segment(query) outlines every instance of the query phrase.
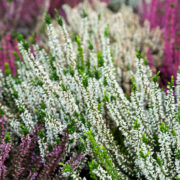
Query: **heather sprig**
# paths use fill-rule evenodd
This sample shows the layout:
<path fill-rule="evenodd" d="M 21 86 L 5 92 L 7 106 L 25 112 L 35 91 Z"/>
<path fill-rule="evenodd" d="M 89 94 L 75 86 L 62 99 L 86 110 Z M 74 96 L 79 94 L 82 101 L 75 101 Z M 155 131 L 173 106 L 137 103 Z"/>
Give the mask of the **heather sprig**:
<path fill-rule="evenodd" d="M 42 127 L 38 133 L 37 148 L 37 155 L 43 160 L 42 170 L 37 177 L 50 178 L 54 176 L 58 177 L 70 177 L 79 179 L 86 178 L 81 174 L 83 167 L 89 170 L 91 178 L 98 179 L 171 179 L 180 178 L 180 164 L 179 155 L 180 141 L 179 136 L 180 132 L 179 115 L 179 84 L 174 85 L 174 78 L 169 82 L 166 93 L 160 89 L 157 82 L 159 73 L 154 76 L 149 66 L 144 62 L 141 51 L 134 53 L 136 73 L 131 73 L 132 85 L 133 90 L 128 98 L 119 84 L 118 81 L 116 68 L 113 63 L 109 32 L 105 33 L 107 26 L 104 26 L 99 29 L 99 38 L 92 40 L 92 46 L 96 47 L 96 41 L 98 41 L 98 48 L 89 48 L 89 40 L 91 35 L 88 32 L 87 24 L 89 15 L 81 18 L 82 25 L 84 34 L 81 38 L 77 36 L 75 41 L 72 40 L 67 28 L 65 21 L 58 26 L 59 34 L 57 33 L 52 21 L 46 21 L 49 47 L 48 51 L 35 44 L 33 45 L 34 53 L 24 45 L 25 41 L 21 39 L 18 44 L 19 49 L 23 57 L 23 61 L 18 63 L 17 78 L 21 79 L 19 84 L 8 72 L 7 76 L 1 77 L 1 84 L 6 85 L 1 88 L 3 106 L 11 106 L 15 109 L 19 110 L 18 115 L 14 113 L 14 117 L 10 123 L 10 128 L 14 130 L 15 135 L 19 137 L 27 137 L 26 142 L 22 141 L 23 148 L 21 153 L 25 156 L 29 151 L 29 134 L 33 133 L 37 125 Z M 58 78 L 51 78 L 52 70 L 55 71 Z M 81 161 L 81 155 L 88 157 L 88 160 Z M 4 98 L 10 99 L 10 104 L 3 101 Z M 77 163 L 73 153 L 80 153 L 76 156 L 79 162 Z M 21 166 L 21 171 L 18 169 L 16 175 L 25 170 Z M 179 82 L 180 76 L 178 71 L 177 82 Z M 67 146 L 63 142 L 68 139 Z M 57 37 L 61 34 L 60 42 Z M 176 91 L 176 97 L 174 94 L 174 87 Z M 60 141 L 63 135 L 64 140 Z M 110 25 L 108 31 L 111 32 Z M 42 83 L 34 83 L 37 81 Z M 64 134 L 64 130 L 68 131 Z"/>

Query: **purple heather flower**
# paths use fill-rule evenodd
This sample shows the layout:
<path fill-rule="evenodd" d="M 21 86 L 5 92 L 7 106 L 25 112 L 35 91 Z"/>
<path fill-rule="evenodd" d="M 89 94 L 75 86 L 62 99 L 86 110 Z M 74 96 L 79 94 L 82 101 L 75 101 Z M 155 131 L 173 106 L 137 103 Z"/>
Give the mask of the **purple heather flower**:
<path fill-rule="evenodd" d="M 161 28 L 164 33 L 164 40 L 165 44 L 164 53 L 164 61 L 163 66 L 162 66 L 157 69 L 161 71 L 161 83 L 165 85 L 167 84 L 173 74 L 175 81 L 176 79 L 176 75 L 178 68 L 179 65 L 180 67 L 180 22 L 180 12 L 180 1 L 174 0 L 168 0 L 164 1 L 160 0 L 152 0 L 150 1 L 150 5 L 145 2 L 145 0 L 143 0 L 142 3 L 142 16 L 143 14 L 142 19 L 145 20 L 145 19 L 149 20 L 151 29 L 152 29 L 158 26 Z"/>

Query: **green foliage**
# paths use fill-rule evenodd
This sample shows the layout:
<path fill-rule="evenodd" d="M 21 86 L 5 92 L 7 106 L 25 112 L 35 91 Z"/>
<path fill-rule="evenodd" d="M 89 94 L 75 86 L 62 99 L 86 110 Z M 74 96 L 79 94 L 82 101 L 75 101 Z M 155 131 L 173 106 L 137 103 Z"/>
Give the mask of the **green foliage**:
<path fill-rule="evenodd" d="M 46 116 L 46 114 L 43 109 L 38 110 L 36 109 L 35 108 L 35 113 L 37 117 L 38 123 L 40 124 L 44 124 L 45 120 L 44 119 Z"/>
<path fill-rule="evenodd" d="M 18 93 L 15 89 L 11 82 L 10 81 L 10 85 L 12 92 L 12 98 L 13 96 L 16 100 L 18 97 Z"/>
<path fill-rule="evenodd" d="M 63 26 L 63 22 L 61 17 L 58 12 L 56 8 L 55 10 L 54 10 L 56 15 L 57 21 L 60 26 Z"/>
<path fill-rule="evenodd" d="M 82 83 L 85 89 L 86 88 L 88 87 L 88 76 L 84 76 L 82 79 Z"/>
<path fill-rule="evenodd" d="M 41 86 L 42 88 L 43 84 L 43 81 L 41 80 L 37 77 L 36 76 L 35 80 L 32 80 L 33 85 L 36 86 Z"/>
<path fill-rule="evenodd" d="M 146 136 L 144 132 L 142 135 L 142 141 L 146 144 L 148 144 L 149 140 Z"/>
<path fill-rule="evenodd" d="M 70 123 L 68 123 L 67 127 L 67 131 L 69 134 L 73 134 L 76 130 L 75 121 L 76 120 L 72 118 Z"/>
<path fill-rule="evenodd" d="M 105 77 L 104 76 L 103 84 L 104 86 L 108 86 L 107 78 Z"/>
<path fill-rule="evenodd" d="M 22 80 L 18 78 L 14 77 L 15 84 L 21 84 L 22 82 Z"/>
<path fill-rule="evenodd" d="M 56 139 L 56 143 L 59 145 L 61 142 L 61 140 L 58 136 Z"/>
<path fill-rule="evenodd" d="M 88 17 L 88 16 L 87 12 L 83 9 L 81 12 L 81 17 L 84 18 Z"/>
<path fill-rule="evenodd" d="M 174 84 L 174 78 L 175 77 L 171 76 L 171 80 L 172 81 L 168 82 L 169 87 L 172 88 L 173 88 Z"/>
<path fill-rule="evenodd" d="M 20 42 L 24 40 L 23 35 L 19 33 L 17 35 L 17 41 Z"/>
<path fill-rule="evenodd" d="M 94 68 L 94 76 L 98 81 L 101 77 L 101 73 L 100 70 L 95 67 Z"/>
<path fill-rule="evenodd" d="M 74 69 L 73 70 L 71 66 L 69 66 L 69 72 L 72 77 L 74 77 L 75 72 Z"/>
<path fill-rule="evenodd" d="M 98 110 L 100 111 L 103 104 L 101 101 L 99 104 L 98 102 Z"/>
<path fill-rule="evenodd" d="M 99 12 L 98 17 L 98 21 L 102 20 L 101 19 L 101 14 Z"/>
<path fill-rule="evenodd" d="M 175 4 L 174 3 L 170 3 L 170 7 L 173 8 L 175 7 Z"/>
<path fill-rule="evenodd" d="M 40 108 L 44 110 L 45 109 L 47 108 L 46 104 L 43 102 L 40 103 Z"/>
<path fill-rule="evenodd" d="M 108 38 L 110 34 L 109 30 L 109 26 L 107 26 L 104 31 L 104 35 L 107 39 Z"/>
<path fill-rule="evenodd" d="M 88 48 L 89 50 L 93 50 L 94 49 L 93 45 L 89 39 L 88 42 Z"/>
<path fill-rule="evenodd" d="M 93 159 L 92 162 L 88 162 L 89 167 L 89 171 L 90 177 L 94 180 L 98 180 L 97 176 L 93 173 L 93 170 L 97 169 L 99 165 L 100 164 L 96 163 Z"/>
<path fill-rule="evenodd" d="M 102 167 L 107 171 L 108 175 L 110 175 L 114 180 L 117 179 L 118 179 L 118 174 L 116 169 L 113 165 L 112 160 L 111 162 L 111 158 L 105 147 L 103 146 L 100 148 L 96 141 L 95 142 L 94 136 L 91 131 L 85 131 L 88 136 L 88 138 L 91 143 L 93 151 L 94 154 L 98 163 L 101 164 Z M 97 164 L 93 164 L 95 165 L 96 168 L 97 166 Z M 92 172 L 91 169 L 90 172 Z M 93 174 L 92 175 L 93 177 Z"/>
<path fill-rule="evenodd" d="M 152 77 L 153 82 L 156 83 L 159 79 L 159 77 L 160 71 L 158 71 L 155 76 Z"/>
<path fill-rule="evenodd" d="M 142 58 L 142 52 L 139 50 L 138 49 L 136 56 L 139 60 Z"/>
<path fill-rule="evenodd" d="M 24 107 L 21 105 L 19 105 L 18 108 L 18 112 L 20 113 L 24 113 L 25 111 Z"/>
<path fill-rule="evenodd" d="M 35 40 L 36 33 L 33 33 L 29 38 L 29 42 L 33 44 L 35 44 L 36 41 Z"/>
<path fill-rule="evenodd" d="M 42 139 L 45 137 L 45 134 L 43 130 L 41 130 L 37 132 L 39 137 Z"/>
<path fill-rule="evenodd" d="M 160 159 L 158 156 L 157 159 L 157 164 L 158 162 L 159 166 L 162 166 L 163 162 L 163 159 Z"/>
<path fill-rule="evenodd" d="M 63 171 L 64 172 L 68 172 L 73 171 L 73 169 L 68 162 L 65 164 L 61 162 L 60 161 L 59 165 L 64 166 Z"/>
<path fill-rule="evenodd" d="M 175 151 L 176 156 L 174 157 L 179 160 L 180 160 L 180 151 L 179 149 L 176 153 Z"/>
<path fill-rule="evenodd" d="M 49 25 L 49 24 L 53 23 L 52 22 L 50 14 L 47 13 L 49 12 L 46 12 L 45 19 L 45 23 Z"/>
<path fill-rule="evenodd" d="M 140 127 L 140 123 L 139 123 L 137 118 L 134 122 L 134 127 L 136 130 Z"/>
<path fill-rule="evenodd" d="M 65 86 L 64 83 L 61 83 L 61 87 L 63 91 L 68 91 L 69 89 L 68 85 Z"/>
<path fill-rule="evenodd" d="M 144 65 L 149 65 L 147 57 L 145 57 L 144 60 Z"/>
<path fill-rule="evenodd" d="M 100 67 L 104 66 L 104 60 L 102 56 L 102 52 L 100 50 L 97 54 L 98 63 L 98 67 Z"/>
<path fill-rule="evenodd" d="M 57 71 L 56 70 L 52 70 L 51 74 L 50 75 L 50 79 L 55 81 L 59 81 L 59 76 L 57 75 Z"/>
<path fill-rule="evenodd" d="M 5 115 L 5 111 L 1 108 L 0 109 L 0 118 L 1 118 Z"/>
<path fill-rule="evenodd" d="M 179 105 L 178 110 L 176 116 L 175 116 L 177 121 L 180 123 L 180 107 Z"/>
<path fill-rule="evenodd" d="M 173 128 L 172 130 L 172 136 L 176 136 L 177 134 L 175 130 Z"/>
<path fill-rule="evenodd" d="M 20 133 L 26 136 L 28 133 L 29 135 L 29 130 L 28 129 L 25 125 L 21 123 L 21 126 Z"/>
<path fill-rule="evenodd" d="M 136 92 L 137 88 L 136 84 L 135 84 L 133 76 L 131 76 L 131 83 L 132 91 L 135 92 Z"/>
<path fill-rule="evenodd" d="M 164 121 L 160 126 L 160 130 L 161 132 L 166 133 L 168 130 L 168 125 L 165 125 Z"/>
<path fill-rule="evenodd" d="M 106 92 L 105 90 L 104 93 L 103 99 L 105 102 L 109 102 L 109 96 Z"/>
<path fill-rule="evenodd" d="M 148 153 L 144 154 L 142 149 L 141 148 L 139 155 L 141 158 L 145 159 L 149 156 L 150 152 L 148 150 Z"/>
<path fill-rule="evenodd" d="M 17 52 L 15 51 L 12 52 L 12 53 L 16 60 L 17 61 L 21 60 L 20 59 L 20 58 Z"/>
<path fill-rule="evenodd" d="M 4 73 L 6 77 L 7 76 L 11 75 L 11 72 L 9 67 L 9 63 L 6 62 L 4 65 L 5 69 Z"/>
<path fill-rule="evenodd" d="M 12 141 L 9 141 L 13 138 L 11 137 L 9 132 L 7 132 L 4 138 L 5 143 L 8 143 Z"/>

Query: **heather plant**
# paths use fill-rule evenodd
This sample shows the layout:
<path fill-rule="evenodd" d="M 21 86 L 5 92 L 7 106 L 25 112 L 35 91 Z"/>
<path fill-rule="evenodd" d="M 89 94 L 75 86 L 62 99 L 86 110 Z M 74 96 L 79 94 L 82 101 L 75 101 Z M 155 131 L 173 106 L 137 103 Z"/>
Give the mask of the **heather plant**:
<path fill-rule="evenodd" d="M 17 47 L 17 43 L 15 39 L 14 39 L 10 33 L 5 33 L 7 34 L 3 35 L 0 41 L 0 59 L 1 57 L 0 63 L 0 67 L 4 73 L 4 67 L 5 69 L 4 65 L 6 61 L 9 65 L 12 73 L 14 76 L 16 71 L 15 63 L 16 57 L 14 55 L 17 54 L 18 50 Z M 15 54 L 13 55 L 14 52 Z"/>
<path fill-rule="evenodd" d="M 76 7 L 72 8 L 65 4 L 63 7 L 67 15 L 67 20 L 69 24 L 68 28 L 71 35 L 73 31 L 73 33 L 79 36 L 82 40 L 83 45 L 89 35 L 89 46 L 91 46 L 90 42 L 94 43 L 94 48 L 101 51 L 101 45 L 99 40 L 101 29 L 107 27 L 107 32 L 109 31 L 110 36 L 111 52 L 114 62 L 119 67 L 118 72 L 119 82 L 128 95 L 130 92 L 130 81 L 131 71 L 136 72 L 135 63 L 135 56 L 137 49 L 141 50 L 144 56 L 148 56 L 149 63 L 156 71 L 156 67 L 160 67 L 162 63 L 161 59 L 163 59 L 164 45 L 162 33 L 158 27 L 151 32 L 148 21 L 144 23 L 144 27 L 141 26 L 139 17 L 135 14 L 133 12 L 132 8 L 126 6 L 122 6 L 122 7 L 117 13 L 113 13 L 108 9 L 106 4 L 102 3 L 97 0 L 94 0 L 94 7 L 87 1 L 82 2 L 84 3 L 79 3 Z M 86 49 L 89 49 L 84 47 L 84 52 L 86 55 Z M 108 26 L 110 27 L 108 31 Z"/>
<path fill-rule="evenodd" d="M 24 125 L 21 126 L 21 135 L 19 143 L 15 134 L 11 131 L 7 131 L 5 127 L 7 124 L 5 120 L 5 115 L 2 115 L 1 111 L 1 116 L 0 123 L 1 127 L 0 136 L 1 143 L 0 145 L 1 149 L 0 154 L 0 177 L 2 180 L 6 179 L 8 180 L 13 179 L 18 180 L 21 176 L 21 179 L 59 179 L 59 177 L 64 178 L 70 177 L 72 175 L 77 176 L 75 169 L 81 167 L 81 161 L 86 157 L 82 154 L 74 153 L 70 157 L 70 153 L 67 157 L 68 140 L 69 140 L 68 134 L 65 129 L 62 137 L 57 139 L 55 145 L 51 146 L 47 144 L 49 150 L 48 151 L 45 157 L 45 161 L 41 158 L 39 153 L 39 149 L 37 145 L 39 140 L 42 140 L 43 136 L 42 126 L 37 125 L 33 132 L 30 133 Z M 66 173 L 66 177 L 63 173 L 71 171 L 71 174 Z M 67 161 L 65 157 L 70 160 Z M 66 166 L 69 165 L 70 169 Z"/>
<path fill-rule="evenodd" d="M 0 85 L 1 93 L 0 99 L 1 107 L 6 115 L 13 114 L 12 119 L 8 120 L 9 126 L 5 128 L 10 128 L 13 133 L 18 137 L 23 133 L 27 138 L 26 142 L 22 141 L 22 152 L 23 156 L 30 151 L 25 147 L 30 147 L 29 134 L 33 133 L 38 125 L 42 127 L 38 134 L 38 139 L 37 146 L 39 150 L 39 155 L 43 162 L 48 163 L 37 177 L 48 178 L 49 172 L 56 173 L 54 164 L 58 162 L 60 166 L 60 171 L 64 167 L 60 174 L 55 174 L 55 178 L 71 176 L 74 179 L 86 179 L 86 176 L 80 174 L 83 168 L 89 171 L 91 179 L 180 179 L 180 160 L 179 155 L 180 149 L 180 137 L 179 110 L 180 100 L 179 95 L 180 83 L 180 70 L 177 76 L 177 84 L 174 88 L 174 78 L 168 83 L 167 93 L 161 90 L 157 82 L 159 78 L 159 71 L 154 77 L 148 65 L 148 60 L 142 58 L 142 52 L 139 50 L 136 55 L 136 73 L 131 75 L 131 85 L 132 91 L 130 96 L 126 95 L 118 84 L 116 68 L 114 66 L 111 52 L 110 39 L 110 27 L 106 27 L 99 29 L 99 47 L 97 50 L 95 41 L 91 41 L 90 36 L 86 32 L 83 39 L 77 36 L 70 38 L 65 22 L 56 11 L 59 33 L 63 35 L 64 40 L 59 43 L 57 29 L 53 27 L 51 17 L 47 14 L 45 20 L 47 26 L 49 49 L 48 51 L 36 44 L 33 45 L 33 54 L 28 44 L 20 34 L 18 37 L 18 47 L 23 57 L 23 61 L 18 61 L 17 78 L 12 76 L 7 65 L 4 78 L 1 73 Z M 61 148 L 55 146 L 59 142 L 58 138 L 64 136 L 64 130 L 66 130 L 68 135 L 68 147 L 65 154 L 59 152 Z M 69 157 L 68 154 L 74 154 L 66 162 L 63 158 Z M 72 162 L 75 156 L 80 163 Z M 87 18 L 82 18 L 81 21 L 88 23 Z M 49 152 L 52 145 L 54 148 L 54 153 Z M 9 133 L 6 139 L 12 139 Z M 18 166 L 22 161 L 14 163 Z M 22 171 L 17 169 L 17 175 Z M 175 88 L 176 96 L 174 96 L 174 90 Z M 47 143 L 51 146 L 48 149 Z M 83 160 L 86 155 L 87 159 Z M 57 155 L 56 159 L 53 158 Z"/>
<path fill-rule="evenodd" d="M 172 74 L 176 79 L 176 73 L 180 64 L 180 26 L 178 22 L 179 22 L 180 18 L 180 1 L 176 0 L 151 0 L 149 4 L 144 0 L 142 3 L 142 14 L 143 19 L 145 19 L 149 20 L 151 29 L 155 28 L 158 26 L 161 28 L 164 33 L 164 43 L 165 41 L 164 49 L 164 53 L 163 64 L 158 68 L 161 72 L 161 76 L 162 76 L 161 80 L 163 84 L 167 84 L 167 81 L 169 81 Z"/>
<path fill-rule="evenodd" d="M 35 0 L 37 1 L 32 0 L 28 1 L 22 0 L 2 0 L 0 4 L 0 30 L 1 28 L 0 37 L 0 67 L 3 71 L 4 73 L 4 65 L 7 61 L 14 76 L 15 74 L 15 68 L 16 70 L 15 61 L 16 57 L 13 56 L 13 53 L 19 53 L 16 47 L 17 43 L 13 37 L 14 37 L 16 32 L 22 33 L 26 38 L 27 39 L 31 38 L 31 36 L 33 36 L 35 32 L 43 32 L 43 28 L 44 26 L 43 21 L 45 12 L 48 8 L 48 12 L 53 16 L 54 16 L 54 8 L 57 8 L 61 15 L 65 16 L 65 14 L 62 8 L 62 5 L 67 3 L 73 7 L 81 1 L 79 0 L 73 0 L 68 1 L 60 0 Z M 44 40 L 43 39 L 40 35 L 39 42 L 39 43 Z M 103 0 L 107 3 L 109 2 L 105 0 Z"/>

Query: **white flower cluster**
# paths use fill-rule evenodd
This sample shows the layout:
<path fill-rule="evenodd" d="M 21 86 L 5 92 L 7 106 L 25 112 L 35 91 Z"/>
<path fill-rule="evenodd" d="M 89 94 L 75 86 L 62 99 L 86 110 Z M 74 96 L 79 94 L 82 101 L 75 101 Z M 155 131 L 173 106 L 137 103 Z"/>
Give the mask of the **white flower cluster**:
<path fill-rule="evenodd" d="M 142 28 L 139 17 L 135 14 L 131 8 L 132 7 L 124 6 L 116 13 L 113 13 L 108 9 L 106 4 L 101 2 L 98 0 L 93 0 L 91 5 L 88 0 L 86 0 L 81 3 L 76 6 L 77 7 L 72 8 L 67 5 L 63 7 L 67 15 L 67 18 L 69 25 L 70 32 L 73 32 L 79 35 L 82 40 L 83 44 L 88 39 L 87 35 L 89 34 L 89 39 L 95 46 L 96 50 L 101 50 L 101 45 L 99 40 L 105 27 L 109 26 L 110 39 L 111 49 L 111 53 L 113 56 L 114 63 L 121 69 L 118 68 L 118 81 L 128 94 L 130 93 L 130 81 L 131 71 L 136 72 L 135 61 L 135 55 L 137 50 L 140 49 L 144 55 L 151 54 L 154 65 L 157 67 L 161 66 L 163 62 L 162 63 L 164 49 L 163 34 L 159 28 L 154 29 L 150 31 L 149 23 L 147 20 Z M 84 52 L 86 55 L 86 48 L 84 48 Z"/>
<path fill-rule="evenodd" d="M 89 22 L 84 11 L 84 14 L 82 19 L 84 36 L 81 41 L 77 35 L 72 41 L 66 29 L 66 25 L 59 15 L 57 15 L 57 20 L 59 24 L 59 30 L 65 39 L 60 43 L 56 31 L 52 24 L 50 17 L 47 15 L 46 20 L 49 42 L 49 53 L 37 45 L 33 45 L 33 51 L 29 48 L 27 43 L 20 36 L 18 46 L 24 60 L 23 62 L 18 62 L 18 68 L 17 77 L 15 78 L 10 75 L 0 76 L 2 85 L 1 90 L 2 95 L 0 100 L 3 105 L 14 109 L 14 118 L 10 124 L 19 136 L 18 123 L 22 124 L 31 132 L 37 124 L 43 125 L 44 135 L 39 137 L 39 145 L 42 158 L 48 150 L 47 150 L 44 144 L 49 143 L 53 144 L 58 136 L 65 130 L 69 133 L 70 137 L 69 153 L 75 147 L 79 149 L 82 143 L 84 147 L 83 152 L 89 155 L 99 165 L 91 172 L 100 179 L 132 179 L 136 178 L 141 179 L 180 179 L 180 110 L 179 103 L 180 75 L 177 76 L 176 99 L 173 92 L 174 88 L 173 77 L 169 84 L 167 93 L 161 90 L 157 84 L 158 74 L 153 76 L 149 67 L 142 58 L 140 50 L 137 54 L 135 66 L 137 70 L 136 74 L 131 78 L 132 90 L 131 96 L 127 97 L 118 83 L 117 77 L 111 54 L 111 48 L 109 36 L 109 29 L 106 27 L 98 28 L 99 35 L 96 39 L 92 40 L 85 24 Z M 71 176 L 75 179 L 82 179 L 75 170 Z M 97 40 L 99 47 L 95 46 Z M 9 99 L 7 103 L 5 99 Z"/>

